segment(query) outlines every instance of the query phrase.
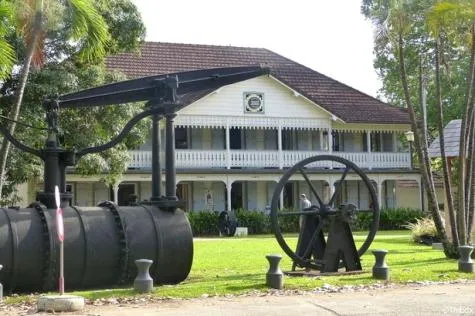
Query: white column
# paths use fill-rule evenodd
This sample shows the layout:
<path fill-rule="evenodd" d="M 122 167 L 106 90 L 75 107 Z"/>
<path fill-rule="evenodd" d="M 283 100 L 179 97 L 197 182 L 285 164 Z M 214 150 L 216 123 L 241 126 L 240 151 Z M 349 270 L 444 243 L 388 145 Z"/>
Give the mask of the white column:
<path fill-rule="evenodd" d="M 424 210 L 424 204 L 423 206 L 424 200 L 423 193 L 424 195 L 424 193 L 421 181 L 421 179 L 417 180 L 416 181 L 418 185 L 419 191 L 420 201 L 419 206 L 420 204 L 420 210 Z"/>
<path fill-rule="evenodd" d="M 379 181 L 375 182 L 377 183 L 377 196 L 378 204 L 381 210 L 382 208 L 382 181 L 377 180 Z"/>
<path fill-rule="evenodd" d="M 320 150 L 323 151 L 325 150 L 324 141 L 323 134 L 323 130 L 319 129 L 318 132 L 319 132 L 320 142 Z"/>
<path fill-rule="evenodd" d="M 279 163 L 279 169 L 282 169 L 283 167 L 283 160 L 282 143 L 282 127 L 280 123 L 279 122 L 278 131 L 278 145 Z"/>
<path fill-rule="evenodd" d="M 119 184 L 121 183 L 118 183 L 113 185 L 113 195 L 114 193 L 113 202 L 116 204 L 118 204 L 118 196 Z"/>
<path fill-rule="evenodd" d="M 231 165 L 231 160 L 230 143 L 230 134 L 229 125 L 229 121 L 227 121 L 226 128 L 226 151 L 227 165 L 227 169 L 230 169 Z"/>
<path fill-rule="evenodd" d="M 227 194 L 227 211 L 231 211 L 231 195 L 232 183 L 234 182 L 230 182 L 229 179 L 226 184 Z"/>
<path fill-rule="evenodd" d="M 327 181 L 328 185 L 328 189 L 326 190 L 324 190 L 323 198 L 323 202 L 326 203 L 328 203 L 335 192 L 335 183 L 334 179 L 331 178 Z M 328 192 L 325 192 L 326 191 Z"/>
<path fill-rule="evenodd" d="M 367 145 L 368 164 L 368 169 L 372 170 L 372 162 L 371 145 L 371 131 L 368 130 L 367 133 L 366 141 Z"/>

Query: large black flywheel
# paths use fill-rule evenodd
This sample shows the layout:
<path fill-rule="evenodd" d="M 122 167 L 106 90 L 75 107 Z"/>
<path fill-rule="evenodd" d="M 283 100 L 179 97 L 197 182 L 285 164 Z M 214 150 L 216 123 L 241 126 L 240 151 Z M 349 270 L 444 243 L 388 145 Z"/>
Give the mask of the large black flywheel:
<path fill-rule="evenodd" d="M 345 267 L 347 271 L 356 270 L 361 270 L 360 258 L 369 247 L 374 239 L 379 223 L 380 211 L 377 196 L 373 185 L 365 173 L 354 163 L 338 156 L 326 155 L 319 155 L 302 160 L 291 168 L 287 170 L 277 185 L 273 195 L 271 207 L 271 216 L 272 226 L 276 239 L 283 250 L 294 262 L 293 269 L 297 266 L 308 269 L 320 270 L 322 272 L 336 272 L 340 268 Z M 280 197 L 289 181 L 303 181 L 308 185 L 310 192 L 310 200 L 317 201 L 302 209 L 292 211 L 280 210 L 279 205 Z M 350 173 L 352 179 L 361 180 L 368 193 L 369 203 L 369 210 L 360 210 L 354 205 L 342 201 L 341 195 L 345 179 Z M 325 173 L 334 175 L 340 174 L 339 181 L 335 182 L 335 189 L 325 200 L 321 193 L 319 194 L 311 180 L 313 174 L 322 174 L 322 165 L 327 167 L 331 164 L 334 169 L 326 169 Z M 367 236 L 361 246 L 357 250 L 351 230 L 351 225 L 356 218 L 356 213 L 365 211 L 369 213 L 371 221 Z M 299 217 L 299 234 L 296 247 L 290 247 L 288 241 L 296 235 L 291 233 L 291 238 L 283 229 L 283 220 L 289 216 Z"/>

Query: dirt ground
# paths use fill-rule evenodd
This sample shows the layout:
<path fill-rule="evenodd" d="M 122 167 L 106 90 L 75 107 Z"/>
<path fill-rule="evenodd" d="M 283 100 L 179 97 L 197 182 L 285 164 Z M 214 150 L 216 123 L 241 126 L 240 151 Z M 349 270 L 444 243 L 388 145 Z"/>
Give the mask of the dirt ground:
<path fill-rule="evenodd" d="M 223 297 L 211 297 L 195 299 L 162 299 L 158 301 L 150 301 L 144 298 L 130 301 L 125 303 L 112 299 L 92 302 L 97 305 L 88 304 L 83 312 L 77 313 L 55 313 L 70 316 L 115 316 L 138 315 L 142 316 L 161 315 L 191 315 L 195 316 L 222 315 L 228 316 L 235 315 L 346 315 L 475 315 L 475 282 L 432 284 L 422 283 L 403 286 L 385 286 L 380 288 L 358 289 L 347 288 L 331 289 L 320 293 L 302 292 L 292 293 L 279 291 L 264 293 L 255 293 L 247 295 Z M 34 315 L 52 315 L 52 313 L 37 313 L 35 304 L 28 306 L 12 306 L 8 309 L 0 310 L 1 316 Z"/>

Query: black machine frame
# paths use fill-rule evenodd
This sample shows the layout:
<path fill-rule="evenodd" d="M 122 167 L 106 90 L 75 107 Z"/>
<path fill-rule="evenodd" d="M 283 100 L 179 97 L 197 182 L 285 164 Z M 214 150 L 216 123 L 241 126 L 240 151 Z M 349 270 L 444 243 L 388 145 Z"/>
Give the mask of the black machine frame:
<path fill-rule="evenodd" d="M 324 273 L 329 272 L 337 272 L 343 267 L 348 271 L 357 271 L 362 269 L 360 258 L 369 247 L 374 239 L 379 225 L 380 211 L 376 192 L 367 175 L 354 163 L 338 156 L 330 155 L 318 155 L 302 160 L 286 171 L 275 188 L 271 204 L 271 223 L 276 238 L 283 251 L 293 260 L 292 271 L 297 267 L 316 270 Z M 372 216 L 368 234 L 362 245 L 357 250 L 351 229 L 351 224 L 355 219 L 358 211 L 355 205 L 338 205 L 339 196 L 341 195 L 343 183 L 350 172 L 357 175 L 361 179 L 368 190 L 372 207 L 369 211 Z M 299 211 L 288 212 L 279 209 L 280 196 L 286 184 L 300 175 L 306 183 L 318 203 Z M 315 166 L 323 161 L 328 161 L 335 165 L 341 166 L 343 172 L 340 179 L 336 184 L 335 192 L 331 196 L 327 202 L 319 195 L 310 180 L 308 175 Z M 290 247 L 285 238 L 279 222 L 279 217 L 300 216 L 302 220 L 296 248 L 295 251 Z M 329 231 L 326 239 L 324 230 Z M 340 170 L 333 170 L 334 173 Z"/>
<path fill-rule="evenodd" d="M 44 162 L 44 191 L 38 194 L 37 199 L 48 208 L 54 208 L 54 186 L 59 185 L 61 200 L 66 206 L 71 200 L 71 195 L 66 192 L 65 169 L 69 166 L 74 166 L 81 157 L 93 153 L 97 153 L 111 148 L 119 143 L 139 121 L 148 116 L 152 116 L 152 196 L 149 202 L 161 207 L 169 208 L 184 207 L 184 202 L 177 199 L 175 190 L 176 182 L 174 135 L 174 119 L 176 112 L 185 106 L 180 100 L 198 92 L 215 90 L 223 86 L 262 75 L 269 74 L 269 69 L 258 66 L 249 66 L 245 67 L 233 67 L 198 70 L 146 77 L 101 86 L 45 100 L 43 104 L 48 125 L 48 136 L 44 149 L 36 149 L 23 144 L 9 133 L 8 128 L 0 124 L 0 130 L 10 142 L 21 150 L 41 158 Z M 61 108 L 100 106 L 141 101 L 146 101 L 146 109 L 129 120 L 120 133 L 104 144 L 79 150 L 62 148 L 58 138 L 59 128 L 59 112 Z M 165 195 L 162 195 L 160 183 L 161 175 L 161 167 L 159 155 L 160 145 L 160 129 L 159 122 L 164 116 L 166 120 L 166 127 L 165 174 L 166 182 Z"/>
<path fill-rule="evenodd" d="M 197 70 L 149 77 L 125 81 L 102 86 L 45 100 L 43 106 L 46 112 L 47 128 L 47 138 L 43 148 L 38 149 L 27 146 L 11 135 L 6 126 L 0 124 L 0 130 L 10 142 L 21 150 L 39 157 L 44 161 L 44 188 L 28 208 L 0 208 L 0 258 L 4 267 L 0 273 L 0 279 L 6 291 L 51 291 L 57 286 L 59 246 L 56 236 L 55 214 L 56 210 L 55 187 L 59 187 L 64 222 L 65 280 L 67 289 L 99 287 L 131 283 L 136 274 L 135 260 L 146 258 L 154 260 L 150 273 L 155 282 L 161 284 L 174 284 L 185 280 L 191 269 L 193 258 L 193 237 L 190 224 L 182 208 L 186 202 L 178 200 L 176 193 L 175 145 L 174 120 L 177 111 L 186 106 L 190 101 L 203 96 L 223 86 L 270 73 L 269 69 L 258 66 L 248 66 Z M 84 155 L 101 152 L 118 144 L 140 120 L 148 116 L 152 116 L 152 197 L 146 202 L 140 202 L 127 206 L 118 206 L 111 202 L 105 202 L 93 207 L 70 206 L 72 195 L 66 192 L 66 167 L 73 166 Z M 146 101 L 145 109 L 130 119 L 118 134 L 102 145 L 79 149 L 62 148 L 59 121 L 61 108 L 102 106 L 139 101 Z M 159 121 L 165 118 L 165 192 L 161 191 L 160 132 Z"/>

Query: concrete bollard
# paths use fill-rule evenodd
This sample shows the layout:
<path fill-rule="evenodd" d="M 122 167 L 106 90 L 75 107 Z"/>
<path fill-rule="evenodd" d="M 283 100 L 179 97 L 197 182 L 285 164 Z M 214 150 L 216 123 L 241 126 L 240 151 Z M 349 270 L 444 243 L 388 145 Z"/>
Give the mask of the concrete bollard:
<path fill-rule="evenodd" d="M 135 278 L 134 283 L 134 290 L 140 293 L 148 293 L 152 291 L 153 289 L 153 280 L 150 276 L 149 271 L 149 269 L 153 262 L 152 260 L 144 259 L 139 259 L 134 261 L 137 267 L 138 271 L 137 277 Z"/>
<path fill-rule="evenodd" d="M 267 255 L 266 257 L 269 262 L 270 267 L 266 275 L 266 285 L 271 288 L 276 289 L 283 289 L 283 274 L 281 270 L 280 271 L 279 263 L 283 256 L 275 254 L 271 254 L 273 255 Z"/>
<path fill-rule="evenodd" d="M 458 248 L 460 257 L 458 263 L 458 271 L 462 272 L 473 273 L 474 271 L 473 262 L 471 258 L 471 254 L 473 250 L 473 246 L 465 245 L 463 246 L 459 246 Z"/>
<path fill-rule="evenodd" d="M 372 272 L 373 278 L 383 280 L 389 280 L 389 269 L 385 261 L 385 257 L 388 252 L 389 251 L 380 249 L 378 250 L 373 250 L 372 252 L 374 255 L 376 260 L 375 264 L 372 269 Z"/>

